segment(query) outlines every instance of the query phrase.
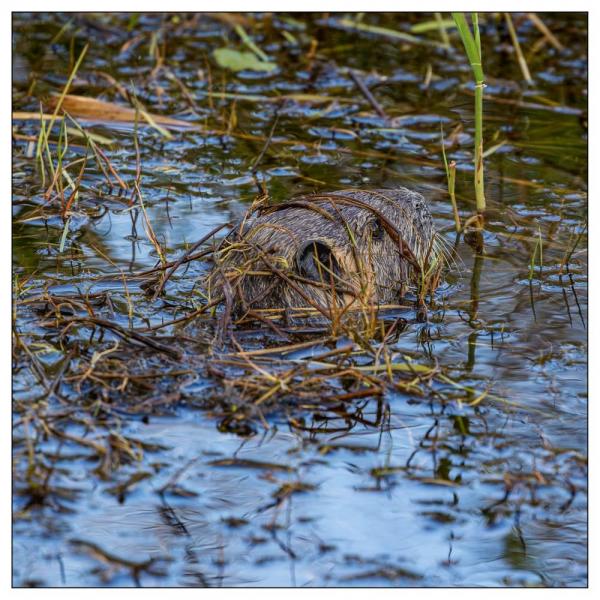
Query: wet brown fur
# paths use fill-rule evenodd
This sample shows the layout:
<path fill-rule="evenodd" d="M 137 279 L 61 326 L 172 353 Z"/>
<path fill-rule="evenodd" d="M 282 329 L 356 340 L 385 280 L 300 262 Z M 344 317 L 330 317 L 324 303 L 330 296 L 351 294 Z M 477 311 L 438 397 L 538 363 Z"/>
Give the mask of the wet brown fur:
<path fill-rule="evenodd" d="M 430 213 L 422 195 L 404 188 L 391 190 L 345 190 L 322 194 L 297 197 L 286 203 L 261 209 L 237 228 L 223 241 L 216 256 L 216 265 L 208 280 L 211 286 L 220 290 L 229 305 L 238 310 L 277 308 L 312 307 L 329 316 L 332 308 L 359 308 L 368 305 L 397 304 L 408 289 L 416 290 L 433 272 L 438 273 L 440 253 Z"/>

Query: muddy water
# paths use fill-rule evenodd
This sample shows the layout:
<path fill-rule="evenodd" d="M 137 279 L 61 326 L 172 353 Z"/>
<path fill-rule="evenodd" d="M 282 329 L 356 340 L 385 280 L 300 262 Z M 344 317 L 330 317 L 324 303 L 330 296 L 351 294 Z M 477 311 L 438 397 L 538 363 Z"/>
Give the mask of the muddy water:
<path fill-rule="evenodd" d="M 139 205 L 109 186 L 91 161 L 61 249 L 64 224 L 56 195 L 48 202 L 34 155 L 40 122 L 16 120 L 13 159 L 15 329 L 23 343 L 14 348 L 14 499 L 13 556 L 14 586 L 115 586 L 584 586 L 587 581 L 587 48 L 585 15 L 541 15 L 565 48 L 536 44 L 542 36 L 531 22 L 515 18 L 534 82 L 524 85 L 503 20 L 487 14 L 481 26 L 486 76 L 485 146 L 496 150 L 486 158 L 488 216 L 482 255 L 455 235 L 440 150 L 440 122 L 444 128 L 449 158 L 458 162 L 457 191 L 462 215 L 472 212 L 472 88 L 458 38 L 451 32 L 452 49 L 440 48 L 438 31 L 419 34 L 419 44 L 347 29 L 336 15 L 256 16 L 242 24 L 277 67 L 271 72 L 231 72 L 216 65 L 211 51 L 219 47 L 244 48 L 229 22 L 204 16 L 17 15 L 13 23 L 13 94 L 15 111 L 39 111 L 39 99 L 61 90 L 85 41 L 90 47 L 71 92 L 123 103 L 114 81 L 135 92 L 148 109 L 202 126 L 202 130 L 173 131 L 171 140 L 149 127 L 139 127 L 141 187 L 149 220 L 170 261 L 216 226 L 240 217 L 257 194 L 251 171 L 278 114 L 272 141 L 257 170 L 275 203 L 297 193 L 356 187 L 410 186 L 423 192 L 455 258 L 431 307 L 428 323 L 418 323 L 410 309 L 401 313 L 407 324 L 388 347 L 392 359 L 439 367 L 448 379 L 433 378 L 418 394 L 388 390 L 383 398 L 353 399 L 342 408 L 321 407 L 319 392 L 299 406 L 284 395 L 236 428 L 218 406 L 240 401 L 239 389 L 226 387 L 206 365 L 214 354 L 213 330 L 198 323 L 158 330 L 172 344 L 187 337 L 181 374 L 170 376 L 179 363 L 121 340 L 116 357 L 135 368 L 164 374 L 145 387 L 80 377 L 94 354 L 114 347 L 118 337 L 81 327 L 63 331 L 50 322 L 46 295 L 103 300 L 94 305 L 96 317 L 140 329 L 182 317 L 206 301 L 196 283 L 211 263 L 196 260 L 169 280 L 164 295 L 153 301 L 131 275 L 155 267 L 158 257 L 145 232 Z M 136 178 L 135 132 L 130 124 L 85 123 L 87 130 L 113 140 L 104 151 L 129 187 Z M 403 32 L 431 15 L 366 15 L 362 22 Z M 280 356 L 283 361 L 304 361 L 349 342 L 343 337 Z M 356 68 L 388 116 L 379 116 L 354 85 L 347 70 Z M 257 331 L 238 339 L 250 349 L 289 343 Z M 72 136 L 66 159 L 82 158 L 86 146 Z"/>

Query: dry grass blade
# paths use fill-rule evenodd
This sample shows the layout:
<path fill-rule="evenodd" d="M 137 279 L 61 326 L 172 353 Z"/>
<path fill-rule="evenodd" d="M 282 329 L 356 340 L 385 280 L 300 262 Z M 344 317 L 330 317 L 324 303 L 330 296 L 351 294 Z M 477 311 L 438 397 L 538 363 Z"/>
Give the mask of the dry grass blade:
<path fill-rule="evenodd" d="M 118 122 L 135 123 L 137 110 L 136 109 L 117 104 L 96 99 L 77 95 L 65 95 L 60 105 L 55 97 L 48 99 L 48 104 L 52 107 L 56 107 L 55 112 L 62 108 L 62 110 L 76 117 L 87 120 L 110 122 Z M 159 115 L 152 113 L 145 113 L 155 124 L 166 127 L 179 128 L 189 128 L 192 126 L 187 122 L 167 116 Z M 140 110 L 139 114 L 144 118 L 144 112 Z"/>
<path fill-rule="evenodd" d="M 421 38 L 417 36 L 388 28 L 366 24 L 346 18 L 341 18 L 331 24 L 341 28 L 363 33 L 386 37 L 408 43 L 420 45 L 425 45 L 444 48 L 444 44 L 425 38 Z"/>
<path fill-rule="evenodd" d="M 518 63 L 524 78 L 528 83 L 532 83 L 533 81 L 526 61 L 522 51 L 514 25 L 510 13 L 504 13 L 506 22 L 516 55 Z"/>
<path fill-rule="evenodd" d="M 564 50 L 564 47 L 536 13 L 527 13 L 528 18 L 552 45 L 559 51 Z"/>
<path fill-rule="evenodd" d="M 134 189 L 132 193 L 132 201 L 135 194 L 137 196 L 144 220 L 144 228 L 149 239 L 156 251 L 162 265 L 166 264 L 166 258 L 162 248 L 157 238 L 146 210 L 141 189 L 141 179 L 142 175 L 140 151 L 138 137 L 138 119 L 139 113 L 136 109 L 134 123 L 134 144 L 136 155 L 136 177 L 134 183 Z"/>

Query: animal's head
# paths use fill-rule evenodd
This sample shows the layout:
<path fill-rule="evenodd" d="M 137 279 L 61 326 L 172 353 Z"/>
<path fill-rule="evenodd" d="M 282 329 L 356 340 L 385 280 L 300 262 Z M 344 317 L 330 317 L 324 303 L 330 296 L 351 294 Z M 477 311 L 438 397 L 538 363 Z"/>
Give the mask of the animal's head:
<path fill-rule="evenodd" d="M 236 283 L 242 303 L 257 308 L 318 305 L 325 307 L 334 305 L 394 304 L 411 287 L 415 288 L 439 272 L 441 252 L 429 211 L 422 196 L 404 188 L 393 190 L 347 190 L 325 194 L 297 197 L 286 203 L 266 209 L 246 226 L 236 241 L 226 249 L 226 261 L 237 273 Z"/>

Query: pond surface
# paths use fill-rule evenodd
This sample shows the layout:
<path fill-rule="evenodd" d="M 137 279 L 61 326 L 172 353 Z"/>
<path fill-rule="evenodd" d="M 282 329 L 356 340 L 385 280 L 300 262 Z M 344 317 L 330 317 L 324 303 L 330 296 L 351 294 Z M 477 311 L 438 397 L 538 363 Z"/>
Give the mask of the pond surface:
<path fill-rule="evenodd" d="M 524 83 L 503 16 L 485 14 L 480 25 L 484 61 L 487 222 L 482 253 L 455 236 L 441 153 L 440 124 L 444 127 L 447 157 L 457 163 L 457 200 L 464 221 L 472 212 L 473 85 L 457 32 L 448 28 L 449 49 L 437 29 L 411 34 L 411 26 L 433 19 L 433 14 L 351 15 L 13 15 L 13 110 L 40 113 L 40 101 L 61 92 L 85 43 L 90 43 L 69 92 L 124 105 L 131 90 L 148 111 L 186 121 L 194 128 L 170 128 L 170 137 L 150 125 L 79 119 L 109 160 L 98 159 L 70 121 L 63 163 L 80 193 L 72 203 L 66 177 L 53 187 L 47 160 L 44 178 L 35 152 L 41 121 L 21 116 L 13 121 L 13 182 L 14 338 L 13 348 L 14 464 L 13 584 L 19 586 L 586 586 L 587 578 L 587 26 L 586 14 L 539 15 L 562 46 L 554 47 L 525 15 L 512 15 L 534 82 Z M 155 299 L 147 283 L 161 257 L 173 262 L 216 226 L 240 219 L 257 195 L 252 166 L 275 203 L 297 194 L 356 187 L 383 188 L 405 185 L 423 193 L 454 257 L 429 308 L 428 322 L 418 322 L 413 308 L 398 309 L 381 321 L 396 334 L 362 343 L 348 335 L 289 330 L 283 338 L 264 326 L 239 326 L 227 344 L 215 334 L 219 312 L 199 311 L 208 301 L 200 282 L 211 266 L 209 256 L 181 265 Z M 249 51 L 234 27 L 240 25 L 276 68 L 270 71 L 231 71 L 216 64 L 213 51 L 221 47 Z M 382 391 L 371 395 L 355 391 L 363 373 L 370 373 Z M 382 110 L 380 115 L 356 86 L 351 70 L 368 86 Z M 56 167 L 61 125 L 57 120 L 47 149 Z M 136 139 L 139 147 L 139 189 L 157 244 L 152 243 L 138 193 Z M 364 24 L 413 35 L 416 39 L 394 39 L 388 31 L 366 31 Z M 128 188 L 121 191 L 107 162 Z M 122 333 L 132 328 L 141 333 L 138 340 Z M 272 384 L 289 372 L 288 385 Z"/>

